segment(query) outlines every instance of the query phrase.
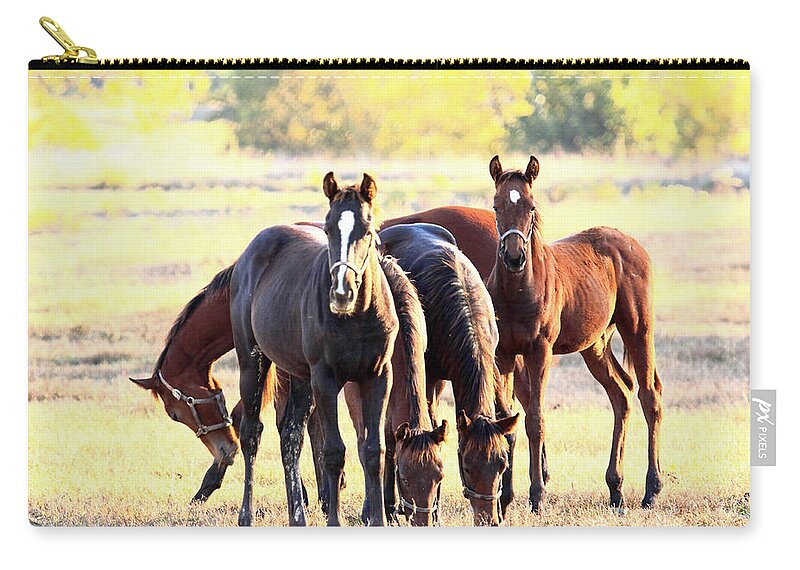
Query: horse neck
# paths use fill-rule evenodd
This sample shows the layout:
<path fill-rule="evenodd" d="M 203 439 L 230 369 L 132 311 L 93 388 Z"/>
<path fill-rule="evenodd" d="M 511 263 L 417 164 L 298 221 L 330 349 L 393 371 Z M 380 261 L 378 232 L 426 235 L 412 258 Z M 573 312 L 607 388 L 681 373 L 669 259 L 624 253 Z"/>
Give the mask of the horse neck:
<path fill-rule="evenodd" d="M 452 371 L 447 375 L 458 380 L 452 380 L 453 392 L 457 410 L 463 409 L 471 418 L 481 415 L 491 418 L 495 417 L 494 393 L 495 385 L 492 369 L 485 370 L 486 366 L 475 361 L 470 360 L 466 371 L 461 367 L 459 372 Z"/>
<path fill-rule="evenodd" d="M 160 367 L 165 377 L 173 377 L 189 367 L 207 372 L 215 360 L 234 348 L 230 315 L 229 291 L 225 290 L 204 299 L 185 319 L 170 340 Z"/>

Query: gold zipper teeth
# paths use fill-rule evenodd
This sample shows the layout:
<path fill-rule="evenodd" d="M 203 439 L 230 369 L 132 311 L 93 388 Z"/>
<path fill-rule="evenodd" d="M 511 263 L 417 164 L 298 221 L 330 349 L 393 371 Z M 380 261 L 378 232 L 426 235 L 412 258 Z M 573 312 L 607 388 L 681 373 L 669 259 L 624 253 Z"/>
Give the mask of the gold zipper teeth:
<path fill-rule="evenodd" d="M 515 69 L 657 69 L 690 69 L 695 68 L 718 69 L 749 69 L 749 63 L 743 59 L 725 58 L 669 58 L 649 59 L 627 58 L 573 58 L 551 59 L 483 58 L 401 59 L 389 58 L 331 58 L 309 59 L 283 58 L 227 58 L 205 59 L 145 58 L 99 59 L 98 66 L 108 68 L 250 68 L 295 69 L 301 68 L 366 69 L 382 68 L 391 69 L 485 69 L 492 68 Z M 31 67 L 66 67 L 81 65 L 70 61 L 39 61 L 31 62 Z"/>

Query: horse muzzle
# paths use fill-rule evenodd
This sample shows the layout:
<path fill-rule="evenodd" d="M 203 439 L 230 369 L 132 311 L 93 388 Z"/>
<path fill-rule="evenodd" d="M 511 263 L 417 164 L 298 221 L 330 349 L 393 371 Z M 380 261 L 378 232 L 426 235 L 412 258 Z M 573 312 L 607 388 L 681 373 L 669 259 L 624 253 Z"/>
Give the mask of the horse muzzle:
<path fill-rule="evenodd" d="M 519 257 L 515 258 L 511 258 L 507 251 L 502 256 L 503 265 L 509 272 L 514 273 L 518 273 L 522 272 L 526 264 L 526 255 L 523 251 Z"/>
<path fill-rule="evenodd" d="M 352 288 L 347 288 L 345 293 L 340 293 L 333 289 L 331 289 L 329 296 L 329 307 L 332 313 L 339 315 L 345 315 L 350 313 L 353 311 L 355 304 L 355 294 Z"/>

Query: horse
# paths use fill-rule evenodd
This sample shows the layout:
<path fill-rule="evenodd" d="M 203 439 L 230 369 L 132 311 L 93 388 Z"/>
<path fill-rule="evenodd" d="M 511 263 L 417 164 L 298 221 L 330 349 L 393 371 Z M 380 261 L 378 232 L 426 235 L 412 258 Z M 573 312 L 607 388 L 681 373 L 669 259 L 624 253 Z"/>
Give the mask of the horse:
<path fill-rule="evenodd" d="M 615 414 L 611 456 L 606 474 L 612 508 L 624 513 L 622 455 L 635 382 L 628 371 L 631 363 L 639 385 L 639 400 L 648 425 L 648 468 L 643 508 L 652 507 L 662 486 L 658 459 L 662 385 L 655 365 L 650 261 L 646 251 L 635 239 L 609 227 L 593 228 L 549 245 L 543 243 L 540 233 L 541 216 L 532 193 L 532 184 L 539 171 L 539 161 L 532 156 L 525 171 L 503 172 L 497 156 L 490 161 L 490 174 L 495 182 L 494 212 L 468 207 L 442 207 L 385 221 L 381 227 L 411 223 L 435 223 L 448 229 L 486 282 L 499 319 L 498 365 L 505 378 L 514 373 L 513 390 L 526 412 L 526 431 L 531 443 L 530 469 L 531 485 L 529 496 L 532 510 L 538 513 L 548 477 L 542 411 L 547 375 L 553 355 L 579 350 L 591 373 L 606 390 Z M 622 367 L 611 351 L 610 340 L 616 328 L 621 335 L 627 356 Z"/>
<path fill-rule="evenodd" d="M 295 438 L 291 456 L 283 459 L 290 464 L 291 477 L 286 494 L 295 499 L 289 508 L 294 524 L 306 524 L 299 469 L 299 453 L 312 402 L 316 405 L 324 435 L 323 466 L 329 499 L 328 526 L 340 526 L 339 486 L 343 476 L 345 446 L 338 427 L 337 395 L 346 381 L 358 382 L 365 428 L 364 469 L 369 506 L 368 525 L 385 526 L 382 484 L 384 457 L 381 432 L 392 376 L 390 361 L 399 323 L 389 285 L 379 264 L 371 208 L 378 189 L 374 181 L 366 172 L 360 184 L 340 188 L 331 171 L 323 179 L 323 191 L 329 201 L 324 240 L 318 229 L 295 226 L 273 226 L 258 234 L 235 263 L 231 278 L 231 324 L 240 373 L 240 396 L 244 407 L 239 437 L 245 464 L 245 483 L 239 518 L 240 527 L 252 524 L 253 467 L 263 425 L 258 417 L 267 382 L 266 372 L 273 363 L 293 377 L 289 414 Z"/>
<path fill-rule="evenodd" d="M 505 390 L 497 384 L 500 378 L 494 363 L 498 334 L 491 299 L 477 271 L 456 245 L 455 238 L 444 228 L 430 224 L 395 225 L 379 233 L 383 251 L 396 258 L 398 263 L 414 282 L 424 309 L 428 340 L 428 350 L 425 357 L 429 408 L 435 426 L 439 397 L 448 379 L 452 383 L 457 413 L 459 472 L 465 497 L 470 500 L 475 525 L 498 524 L 503 514 L 499 507 L 503 476 L 507 469 L 509 448 L 506 437 L 514 431 L 519 415 L 510 416 Z M 401 497 L 420 482 L 398 470 L 397 489 Z M 393 504 L 394 480 L 388 476 L 386 480 L 387 505 Z M 394 452 L 395 438 L 387 431 L 387 466 Z M 356 427 L 361 423 L 357 406 L 349 405 L 350 413 Z M 347 386 L 344 393 L 353 400 L 359 388 Z M 500 419 L 495 419 L 495 400 L 504 413 Z M 402 455 L 404 441 L 397 437 Z"/>
<path fill-rule="evenodd" d="M 133 383 L 151 392 L 155 398 L 161 398 L 168 417 L 189 427 L 205 445 L 214 457 L 213 470 L 223 472 L 232 463 L 239 448 L 238 439 L 233 429 L 233 418 L 228 414 L 222 389 L 210 370 L 214 361 L 234 347 L 230 325 L 229 286 L 233 265 L 217 274 L 183 309 L 169 331 L 162 351 L 158 358 L 151 376 L 146 378 L 129 378 Z M 195 495 L 194 500 L 204 501 L 211 491 L 204 487 Z"/>

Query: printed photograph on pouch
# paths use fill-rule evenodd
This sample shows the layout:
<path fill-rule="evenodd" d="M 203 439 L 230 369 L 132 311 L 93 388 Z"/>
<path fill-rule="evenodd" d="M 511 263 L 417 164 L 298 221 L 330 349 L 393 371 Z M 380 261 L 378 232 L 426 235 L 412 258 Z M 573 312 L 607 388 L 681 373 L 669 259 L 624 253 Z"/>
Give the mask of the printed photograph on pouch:
<path fill-rule="evenodd" d="M 29 286 L 28 467 L 29 523 L 44 526 L 699 526 L 744 526 L 750 518 L 750 81 L 748 69 L 304 69 L 107 69 L 29 70 L 28 282 Z"/>

